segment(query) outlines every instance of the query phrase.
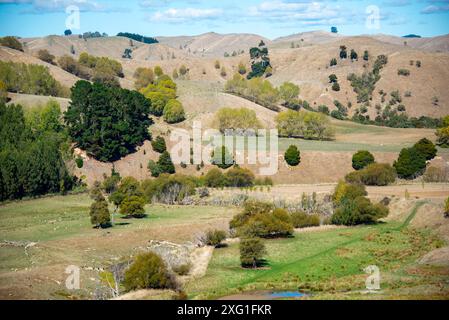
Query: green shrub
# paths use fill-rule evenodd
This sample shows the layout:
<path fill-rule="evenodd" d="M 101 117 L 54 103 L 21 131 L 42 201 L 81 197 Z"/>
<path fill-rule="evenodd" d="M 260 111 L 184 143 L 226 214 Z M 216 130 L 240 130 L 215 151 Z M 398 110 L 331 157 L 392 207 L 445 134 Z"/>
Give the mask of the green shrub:
<path fill-rule="evenodd" d="M 105 228 L 110 227 L 111 220 L 110 213 L 108 208 L 108 204 L 105 199 L 102 196 L 95 200 L 95 202 L 91 205 L 90 210 L 90 212 L 91 224 L 95 226 L 95 228 Z"/>
<path fill-rule="evenodd" d="M 302 211 L 296 211 L 291 214 L 291 217 L 294 228 L 303 228 L 316 226 L 320 226 L 320 216 L 317 214 L 309 215 Z"/>
<path fill-rule="evenodd" d="M 222 241 L 226 239 L 226 232 L 222 230 L 210 230 L 206 232 L 204 239 L 204 243 L 209 246 L 219 247 L 221 245 Z"/>
<path fill-rule="evenodd" d="M 372 163 L 365 167 L 364 169 L 350 173 L 345 177 L 346 182 L 354 184 L 361 184 L 373 186 L 385 186 L 392 183 L 396 180 L 396 172 L 394 168 L 390 164 L 386 164 Z"/>
<path fill-rule="evenodd" d="M 154 151 L 160 153 L 167 151 L 165 139 L 163 137 L 159 136 L 157 138 L 151 141 L 151 144 Z"/>
<path fill-rule="evenodd" d="M 138 255 L 131 266 L 126 270 L 123 283 L 124 286 L 127 291 L 142 289 L 159 289 L 172 288 L 176 285 L 170 275 L 164 262 L 159 256 L 151 252 Z"/>
<path fill-rule="evenodd" d="M 312 112 L 288 110 L 279 113 L 275 120 L 277 124 L 279 135 L 283 137 L 296 137 L 314 140 L 329 140 L 333 138 L 334 133 L 329 119 L 324 114 Z M 303 104 L 305 107 L 305 100 Z"/>
<path fill-rule="evenodd" d="M 260 213 L 269 213 L 273 212 L 274 208 L 273 204 L 266 202 L 259 201 L 255 200 L 247 200 L 244 204 L 244 208 L 242 212 L 234 216 L 230 223 L 230 229 L 236 229 L 244 225 L 248 221 L 250 217 Z"/>
<path fill-rule="evenodd" d="M 237 229 L 238 236 L 252 237 L 273 238 L 280 237 L 284 237 L 291 236 L 294 230 L 291 218 L 289 214 L 283 209 L 275 209 L 271 212 L 266 212 L 258 213 L 250 217 L 249 218 L 244 225 Z"/>
<path fill-rule="evenodd" d="M 191 269 L 191 264 L 181 264 L 183 265 L 175 266 L 172 268 L 175 273 L 181 276 L 183 276 L 188 275 Z"/>
<path fill-rule="evenodd" d="M 222 169 L 226 169 L 234 165 L 235 161 L 233 156 L 226 147 L 227 146 L 223 146 L 215 148 L 216 149 L 212 152 L 211 159 L 211 163 Z"/>
<path fill-rule="evenodd" d="M 296 166 L 299 165 L 300 161 L 300 152 L 296 146 L 292 145 L 287 149 L 287 150 L 284 155 L 284 158 L 288 165 L 292 166 Z"/>
<path fill-rule="evenodd" d="M 153 177 L 157 177 L 163 173 L 174 174 L 176 171 L 170 155 L 168 151 L 164 151 L 160 156 L 158 161 L 155 164 L 154 161 L 150 160 L 148 164 L 148 168 L 150 171 Z"/>
<path fill-rule="evenodd" d="M 83 158 L 79 157 L 78 156 L 75 160 L 75 162 L 77 166 L 77 168 L 81 168 L 79 169 L 83 168 L 83 163 L 84 165 Z"/>
<path fill-rule="evenodd" d="M 226 186 L 233 187 L 246 187 L 253 186 L 254 184 L 255 177 L 253 173 L 248 169 L 235 166 L 229 170 L 225 173 L 226 185 Z"/>
<path fill-rule="evenodd" d="M 156 179 L 150 180 L 146 180 L 142 182 L 142 187 L 145 198 L 149 203 L 160 203 L 172 205 L 175 204 L 181 204 L 184 198 L 195 194 L 195 188 L 199 186 L 198 179 L 194 178 L 194 177 L 177 174 L 173 175 L 163 174 Z"/>
<path fill-rule="evenodd" d="M 362 150 L 363 151 L 359 151 L 353 155 L 352 160 L 352 167 L 356 170 L 360 170 L 366 167 L 366 166 L 375 162 L 374 156 L 368 151 Z"/>
<path fill-rule="evenodd" d="M 352 184 L 341 181 L 340 180 L 336 187 L 332 196 L 333 202 L 336 207 L 340 205 L 345 201 L 349 201 L 353 200 L 358 197 L 362 196 L 362 197 L 367 195 L 366 189 L 364 185 L 356 184 Z"/>
<path fill-rule="evenodd" d="M 446 127 L 438 129 L 436 133 L 437 139 L 437 145 L 441 147 L 442 148 L 449 148 L 449 126 Z"/>
<path fill-rule="evenodd" d="M 23 47 L 21 43 L 16 37 L 11 36 L 8 36 L 0 38 L 0 45 L 3 46 L 23 52 Z"/>
<path fill-rule="evenodd" d="M 205 185 L 208 187 L 214 188 L 218 188 L 223 187 L 227 185 L 226 177 L 225 176 L 220 169 L 214 168 L 210 170 L 209 170 L 205 176 L 204 181 L 205 179 Z"/>
<path fill-rule="evenodd" d="M 175 99 L 170 99 L 167 103 L 163 111 L 164 119 L 167 123 L 172 124 L 181 122 L 185 120 L 185 114 L 184 109 L 182 105 L 179 101 Z"/>
<path fill-rule="evenodd" d="M 54 65 L 55 64 L 56 64 L 54 60 L 55 58 L 55 56 L 49 53 L 49 51 L 45 49 L 42 49 L 38 51 L 37 56 L 39 59 L 43 61 Z"/>
<path fill-rule="evenodd" d="M 426 159 L 426 160 L 430 160 L 434 159 L 437 153 L 437 150 L 435 146 L 431 141 L 426 138 L 423 138 L 414 145 L 414 148 L 423 155 Z"/>
<path fill-rule="evenodd" d="M 145 211 L 144 207 L 145 203 L 145 199 L 143 197 L 137 196 L 126 196 L 123 200 L 120 205 L 120 213 L 125 216 L 129 218 L 133 217 L 134 218 L 141 218 L 145 217 Z"/>
<path fill-rule="evenodd" d="M 410 71 L 407 69 L 398 69 L 398 75 L 403 76 L 408 76 L 410 75 Z"/>
<path fill-rule="evenodd" d="M 242 267 L 249 267 L 256 268 L 263 264 L 262 258 L 266 253 L 266 249 L 264 244 L 261 239 L 255 238 L 249 238 L 247 239 L 241 239 L 239 248 L 240 252 L 240 259 Z"/>
<path fill-rule="evenodd" d="M 370 200 L 364 197 L 360 196 L 352 200 L 345 200 L 336 210 L 332 217 L 332 223 L 339 225 L 356 225 L 360 224 L 373 223 L 382 218 L 386 217 L 388 214 L 388 208 L 381 204 L 372 204 Z"/>
<path fill-rule="evenodd" d="M 334 82 L 332 86 L 332 90 L 337 92 L 340 91 L 340 86 L 338 82 Z"/>
<path fill-rule="evenodd" d="M 399 177 L 405 179 L 413 179 L 423 174 L 426 167 L 426 157 L 419 151 L 413 147 L 411 148 L 406 148 L 402 149 L 399 155 L 398 160 L 394 162 L 394 167 Z"/>
<path fill-rule="evenodd" d="M 245 108 L 221 108 L 215 115 L 214 121 L 221 133 L 225 133 L 226 130 L 256 130 L 263 127 L 262 126 L 257 117 L 255 111 Z"/>

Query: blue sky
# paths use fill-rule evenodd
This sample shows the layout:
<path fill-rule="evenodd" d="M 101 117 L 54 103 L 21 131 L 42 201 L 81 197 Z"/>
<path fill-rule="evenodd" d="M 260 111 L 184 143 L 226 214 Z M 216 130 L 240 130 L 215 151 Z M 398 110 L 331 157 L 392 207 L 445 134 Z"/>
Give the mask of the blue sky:
<path fill-rule="evenodd" d="M 89 31 L 99 31 L 114 35 L 121 31 L 138 33 L 148 36 L 194 35 L 212 31 L 220 33 L 255 33 L 272 39 L 278 37 L 300 32 L 315 30 L 330 30 L 330 26 L 337 26 L 341 34 L 351 35 L 377 33 L 391 34 L 401 36 L 412 33 L 424 36 L 435 36 L 449 33 L 449 0 L 382 0 L 378 1 L 352 0 L 317 0 L 313 1 L 299 0 L 223 0 L 219 1 L 207 0 L 73 0 L 0 0 L 0 36 L 13 35 L 24 37 L 40 36 L 52 34 L 62 34 L 66 27 L 66 22 L 69 15 L 66 10 L 74 6 L 79 9 L 79 29 L 73 29 L 74 34 Z"/>

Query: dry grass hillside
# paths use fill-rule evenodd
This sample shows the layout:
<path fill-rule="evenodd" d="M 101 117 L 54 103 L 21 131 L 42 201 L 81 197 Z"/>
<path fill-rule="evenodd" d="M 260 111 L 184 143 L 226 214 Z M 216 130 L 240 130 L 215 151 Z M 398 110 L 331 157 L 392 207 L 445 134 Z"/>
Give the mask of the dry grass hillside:
<path fill-rule="evenodd" d="M 428 38 L 408 38 L 398 37 L 382 34 L 370 36 L 376 39 L 381 41 L 398 45 L 411 47 L 417 49 L 434 52 L 449 52 L 449 35 L 446 35 Z"/>

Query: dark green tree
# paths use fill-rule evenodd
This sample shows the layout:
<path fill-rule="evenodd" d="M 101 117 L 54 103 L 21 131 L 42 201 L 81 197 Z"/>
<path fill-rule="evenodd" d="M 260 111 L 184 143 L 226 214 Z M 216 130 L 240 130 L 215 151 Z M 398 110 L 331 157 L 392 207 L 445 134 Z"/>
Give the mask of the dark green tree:
<path fill-rule="evenodd" d="M 368 151 L 364 150 L 361 150 L 354 154 L 352 158 L 352 167 L 356 170 L 360 170 L 366 167 L 366 166 L 375 162 L 374 156 Z"/>
<path fill-rule="evenodd" d="M 160 170 L 160 173 L 164 173 L 173 174 L 175 173 L 175 168 L 170 155 L 168 151 L 164 151 L 160 156 L 158 161 L 157 164 Z"/>
<path fill-rule="evenodd" d="M 242 267 L 249 267 L 256 268 L 261 265 L 263 256 L 266 254 L 266 249 L 264 244 L 261 239 L 255 238 L 250 238 L 246 239 L 241 239 L 240 246 L 240 259 Z"/>
<path fill-rule="evenodd" d="M 156 139 L 152 140 L 151 145 L 152 143 L 152 147 L 155 152 L 162 153 L 166 151 L 167 150 L 166 145 L 165 139 L 163 137 L 159 136 Z"/>
<path fill-rule="evenodd" d="M 287 163 L 291 166 L 295 166 L 299 165 L 301 159 L 300 156 L 300 152 L 296 146 L 292 145 L 287 149 L 287 150 L 284 155 L 284 158 Z"/>
<path fill-rule="evenodd" d="M 413 179 L 417 177 L 423 173 L 426 167 L 426 157 L 419 151 L 413 147 L 411 148 L 406 148 L 402 149 L 398 158 L 393 165 L 396 170 L 399 177 L 405 179 Z"/>
<path fill-rule="evenodd" d="M 231 154 L 226 146 L 220 146 L 222 147 L 217 147 L 212 153 L 212 159 L 211 163 L 222 169 L 226 169 L 232 166 L 235 162 L 232 154 Z"/>
<path fill-rule="evenodd" d="M 111 218 L 107 203 L 104 197 L 101 196 L 96 198 L 94 203 L 92 204 L 90 208 L 90 212 L 91 224 L 96 228 L 106 228 L 111 226 Z"/>
<path fill-rule="evenodd" d="M 435 146 L 431 141 L 426 138 L 424 138 L 420 140 L 414 145 L 414 148 L 418 150 L 419 152 L 425 156 L 426 160 L 431 160 L 436 157 L 437 151 L 437 150 Z"/>

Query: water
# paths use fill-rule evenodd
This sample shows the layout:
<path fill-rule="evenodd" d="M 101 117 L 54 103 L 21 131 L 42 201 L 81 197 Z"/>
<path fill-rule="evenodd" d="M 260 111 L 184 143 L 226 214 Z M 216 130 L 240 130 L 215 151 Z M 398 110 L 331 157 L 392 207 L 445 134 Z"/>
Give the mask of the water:
<path fill-rule="evenodd" d="M 294 291 L 283 291 L 281 292 L 274 292 L 269 294 L 269 298 L 274 299 L 280 299 L 284 298 L 288 299 L 299 298 L 306 296 L 306 294 L 300 292 Z"/>

